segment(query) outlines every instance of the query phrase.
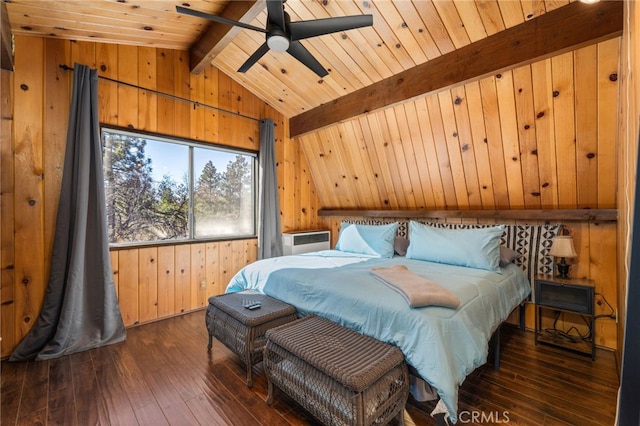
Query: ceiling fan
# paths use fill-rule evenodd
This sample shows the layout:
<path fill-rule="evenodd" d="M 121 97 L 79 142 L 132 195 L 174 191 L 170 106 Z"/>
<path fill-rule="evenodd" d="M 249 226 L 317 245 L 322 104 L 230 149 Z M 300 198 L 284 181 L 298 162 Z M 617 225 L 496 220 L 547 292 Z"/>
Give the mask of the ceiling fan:
<path fill-rule="evenodd" d="M 241 22 L 179 6 L 176 6 L 177 12 L 207 19 L 217 22 L 261 32 L 266 34 L 266 40 L 246 61 L 237 71 L 243 73 L 247 71 L 270 50 L 278 52 L 287 52 L 322 78 L 328 75 L 327 71 L 300 42 L 300 40 L 333 33 L 373 25 L 373 15 L 359 15 L 292 22 L 288 14 L 284 9 L 285 0 L 266 0 L 267 10 L 267 24 L 265 29 Z"/>

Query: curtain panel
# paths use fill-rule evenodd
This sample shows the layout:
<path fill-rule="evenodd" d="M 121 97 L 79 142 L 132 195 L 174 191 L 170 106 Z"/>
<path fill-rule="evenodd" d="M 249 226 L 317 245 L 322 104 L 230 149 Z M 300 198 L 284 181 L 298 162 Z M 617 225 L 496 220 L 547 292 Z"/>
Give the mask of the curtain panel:
<path fill-rule="evenodd" d="M 100 131 L 98 119 L 97 71 L 80 64 L 75 64 L 64 168 L 51 263 L 51 270 L 41 312 L 32 329 L 14 351 L 9 360 L 16 361 L 35 358 L 41 360 L 54 358 L 125 340 L 126 332 L 117 299 L 110 260 L 107 231 Z"/>
<path fill-rule="evenodd" d="M 280 256 L 283 254 L 280 212 L 277 179 L 275 151 L 274 122 L 270 119 L 260 120 L 259 176 L 259 204 L 258 227 L 258 259 L 262 259 Z"/>

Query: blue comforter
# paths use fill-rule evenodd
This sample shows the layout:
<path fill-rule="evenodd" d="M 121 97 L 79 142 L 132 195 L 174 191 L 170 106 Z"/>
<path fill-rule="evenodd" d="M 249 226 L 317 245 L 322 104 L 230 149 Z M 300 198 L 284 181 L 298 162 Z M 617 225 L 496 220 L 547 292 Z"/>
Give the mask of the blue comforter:
<path fill-rule="evenodd" d="M 361 333 L 395 345 L 402 350 L 407 360 L 428 383 L 436 389 L 452 421 L 457 422 L 458 387 L 469 373 L 487 361 L 488 341 L 501 322 L 529 295 L 530 285 L 523 271 L 513 264 L 501 269 L 501 273 L 395 257 L 390 259 L 360 258 L 351 262 L 338 261 L 341 265 L 328 268 L 317 267 L 333 256 L 330 252 L 320 252 L 314 263 L 307 256 L 286 256 L 277 260 L 268 259 L 249 265 L 249 271 L 239 271 L 228 286 L 228 292 L 252 288 L 293 305 L 304 314 L 318 314 Z M 402 296 L 371 276 L 370 268 L 390 266 L 403 263 L 414 273 L 436 282 L 456 294 L 462 302 L 457 310 L 439 307 L 410 308 Z M 286 258 L 298 258 L 305 265 L 296 268 L 296 260 Z M 245 279 L 252 276 L 254 270 L 252 283 Z"/>

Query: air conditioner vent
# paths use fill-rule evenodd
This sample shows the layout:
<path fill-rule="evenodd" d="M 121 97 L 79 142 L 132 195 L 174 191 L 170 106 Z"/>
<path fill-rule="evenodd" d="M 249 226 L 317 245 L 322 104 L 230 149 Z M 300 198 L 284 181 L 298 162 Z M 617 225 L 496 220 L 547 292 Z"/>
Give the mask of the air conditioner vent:
<path fill-rule="evenodd" d="M 294 235 L 293 240 L 294 240 L 293 245 L 301 245 L 322 242 L 329 242 L 329 233 L 321 233 L 315 233 L 299 235 Z"/>
<path fill-rule="evenodd" d="M 320 231 L 302 231 L 283 233 L 283 254 L 286 255 L 306 253 L 316 251 L 326 250 L 330 249 L 330 231 L 326 230 Z"/>

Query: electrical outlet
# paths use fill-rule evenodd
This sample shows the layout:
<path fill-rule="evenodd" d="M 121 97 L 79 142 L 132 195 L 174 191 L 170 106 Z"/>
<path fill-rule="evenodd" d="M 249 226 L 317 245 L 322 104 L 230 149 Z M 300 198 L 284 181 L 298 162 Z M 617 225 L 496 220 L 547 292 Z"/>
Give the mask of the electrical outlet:
<path fill-rule="evenodd" d="M 200 283 L 200 289 L 206 289 L 206 280 L 204 279 L 202 279 Z"/>

